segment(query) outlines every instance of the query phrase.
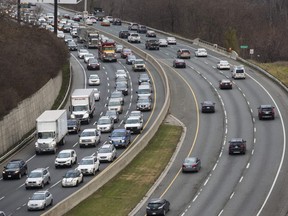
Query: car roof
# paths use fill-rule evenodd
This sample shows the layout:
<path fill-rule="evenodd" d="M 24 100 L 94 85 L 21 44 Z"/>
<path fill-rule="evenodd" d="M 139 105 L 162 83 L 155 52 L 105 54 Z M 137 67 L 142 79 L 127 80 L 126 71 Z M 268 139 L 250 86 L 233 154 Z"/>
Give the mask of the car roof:
<path fill-rule="evenodd" d="M 100 148 L 104 149 L 105 147 L 106 149 L 111 147 L 112 146 L 114 145 L 112 144 L 105 144 L 100 147 Z"/>
<path fill-rule="evenodd" d="M 203 101 L 203 105 L 214 105 L 214 102 L 210 101 Z"/>
<path fill-rule="evenodd" d="M 221 82 L 231 82 L 231 80 L 227 79 L 222 79 Z"/>
<path fill-rule="evenodd" d="M 110 116 L 101 116 L 99 119 L 99 120 L 102 119 L 111 119 Z"/>
<path fill-rule="evenodd" d="M 22 161 L 25 161 L 21 159 L 13 159 L 7 163 L 18 163 Z"/>
<path fill-rule="evenodd" d="M 113 132 L 125 132 L 127 130 L 125 129 L 114 129 Z"/>
<path fill-rule="evenodd" d="M 88 160 L 95 159 L 95 156 L 86 156 L 81 159 L 82 160 Z"/>
<path fill-rule="evenodd" d="M 176 59 L 173 61 L 180 62 L 186 62 L 182 59 Z"/>
<path fill-rule="evenodd" d="M 161 198 L 151 198 L 149 201 L 149 203 L 161 203 L 165 202 L 165 199 Z"/>
<path fill-rule="evenodd" d="M 62 152 L 60 153 L 70 152 L 74 151 L 74 149 L 65 149 L 63 150 L 62 150 L 58 153 Z"/>
<path fill-rule="evenodd" d="M 232 142 L 242 142 L 243 140 L 243 138 L 233 138 L 229 141 Z"/>
<path fill-rule="evenodd" d="M 93 128 L 86 128 L 88 129 L 84 129 L 83 132 L 86 131 L 84 132 L 89 131 L 93 131 L 93 132 L 97 130 Z"/>
<path fill-rule="evenodd" d="M 48 190 L 45 190 L 41 191 L 37 191 L 32 194 L 45 194 L 46 192 L 50 192 Z"/>
<path fill-rule="evenodd" d="M 45 170 L 45 168 L 37 168 L 31 171 L 32 172 L 37 172 Z"/>
<path fill-rule="evenodd" d="M 260 108 L 273 108 L 273 106 L 271 105 L 260 105 Z"/>

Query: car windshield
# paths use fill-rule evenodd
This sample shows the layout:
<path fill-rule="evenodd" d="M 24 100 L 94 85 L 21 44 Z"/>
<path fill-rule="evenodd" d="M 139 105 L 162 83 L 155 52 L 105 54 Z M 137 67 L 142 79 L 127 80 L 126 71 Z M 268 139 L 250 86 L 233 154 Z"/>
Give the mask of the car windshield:
<path fill-rule="evenodd" d="M 151 208 L 158 208 L 163 204 L 161 203 L 148 203 L 148 206 Z"/>
<path fill-rule="evenodd" d="M 44 139 L 53 138 L 55 137 L 55 132 L 39 132 L 38 135 L 39 140 L 40 139 Z"/>
<path fill-rule="evenodd" d="M 73 169 L 73 171 L 68 171 L 65 175 L 64 177 L 67 178 L 72 178 L 77 177 L 77 171 L 76 173 Z"/>
<path fill-rule="evenodd" d="M 42 177 L 42 173 L 40 172 L 31 172 L 28 177 L 31 178 L 38 178 Z"/>
<path fill-rule="evenodd" d="M 134 64 L 144 64 L 144 61 L 142 60 L 136 60 L 135 59 Z"/>
<path fill-rule="evenodd" d="M 68 126 L 75 126 L 77 123 L 77 121 L 75 120 L 68 120 L 67 123 Z"/>
<path fill-rule="evenodd" d="M 135 118 L 131 119 L 128 118 L 126 121 L 126 124 L 135 124 L 139 123 L 139 119 L 133 119 Z"/>
<path fill-rule="evenodd" d="M 70 157 L 70 153 L 66 152 L 60 152 L 57 157 L 58 158 L 66 158 Z"/>
<path fill-rule="evenodd" d="M 147 94 L 151 93 L 150 89 L 138 89 L 138 94 Z"/>
<path fill-rule="evenodd" d="M 95 132 L 93 131 L 84 131 L 81 133 L 81 137 L 95 136 Z"/>
<path fill-rule="evenodd" d="M 111 152 L 110 148 L 99 148 L 98 153 L 110 153 Z"/>
<path fill-rule="evenodd" d="M 271 111 L 273 109 L 270 107 L 266 107 L 261 109 L 263 110 L 261 111 Z"/>
<path fill-rule="evenodd" d="M 8 163 L 6 166 L 7 169 L 12 169 L 19 168 L 19 165 L 20 164 L 16 163 L 11 162 L 12 163 Z"/>
<path fill-rule="evenodd" d="M 196 162 L 196 158 L 186 158 L 184 162 L 187 163 L 195 163 Z"/>
<path fill-rule="evenodd" d="M 109 101 L 108 107 L 109 106 L 120 106 L 120 104 L 121 106 L 120 101 Z"/>
<path fill-rule="evenodd" d="M 81 160 L 79 164 L 80 165 L 89 165 L 93 164 L 93 159 L 88 159 L 90 160 L 87 159 L 83 159 L 85 160 Z"/>
<path fill-rule="evenodd" d="M 36 193 L 34 194 L 33 195 L 31 199 L 32 200 L 44 200 L 45 198 L 45 194 Z"/>
<path fill-rule="evenodd" d="M 116 131 L 112 132 L 112 133 L 111 137 L 121 137 L 125 136 L 125 131 Z"/>
<path fill-rule="evenodd" d="M 86 105 L 76 105 L 78 106 L 73 106 L 72 110 L 75 111 L 87 111 L 88 110 L 88 106 Z"/>
<path fill-rule="evenodd" d="M 89 79 L 99 79 L 98 75 L 90 75 Z"/>
<path fill-rule="evenodd" d="M 99 119 L 98 124 L 101 125 L 111 124 L 111 120 L 109 119 L 105 119 L 107 118 L 103 119 Z"/>

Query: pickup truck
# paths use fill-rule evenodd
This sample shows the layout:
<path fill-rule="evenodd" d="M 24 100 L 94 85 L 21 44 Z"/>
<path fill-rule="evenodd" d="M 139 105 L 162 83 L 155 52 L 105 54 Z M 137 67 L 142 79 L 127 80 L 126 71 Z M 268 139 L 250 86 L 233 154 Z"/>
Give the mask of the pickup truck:
<path fill-rule="evenodd" d="M 159 40 L 155 39 L 148 39 L 150 40 L 146 40 L 145 44 L 145 48 L 149 50 L 151 49 L 158 50 L 159 50 Z"/>
<path fill-rule="evenodd" d="M 128 117 L 126 121 L 124 126 L 126 130 L 130 130 L 133 133 L 139 133 L 137 134 L 141 133 L 141 132 L 143 128 L 143 120 L 138 116 L 130 116 L 132 117 Z"/>

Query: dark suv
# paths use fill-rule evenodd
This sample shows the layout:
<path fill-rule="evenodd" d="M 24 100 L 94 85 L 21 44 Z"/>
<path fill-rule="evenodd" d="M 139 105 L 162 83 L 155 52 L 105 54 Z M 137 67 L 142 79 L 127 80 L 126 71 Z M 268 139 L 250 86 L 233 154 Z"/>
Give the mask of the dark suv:
<path fill-rule="evenodd" d="M 274 107 L 271 105 L 260 105 L 258 108 L 258 116 L 259 120 L 266 119 L 272 119 L 272 121 L 275 117 L 275 114 Z"/>
<path fill-rule="evenodd" d="M 245 154 L 246 152 L 246 140 L 245 140 L 241 138 L 234 138 L 229 141 L 229 154 Z"/>
<path fill-rule="evenodd" d="M 119 34 L 119 38 L 126 39 L 127 39 L 130 34 L 129 31 L 122 30 L 124 31 L 120 31 Z"/>
<path fill-rule="evenodd" d="M 12 160 L 5 166 L 3 171 L 2 174 L 4 180 L 12 178 L 18 178 L 20 179 L 23 175 L 27 175 L 27 165 L 25 161 L 20 159 L 16 159 Z"/>
<path fill-rule="evenodd" d="M 146 208 L 146 212 L 147 216 L 154 215 L 166 215 L 170 208 L 170 203 L 166 199 L 158 198 L 154 198 L 150 200 L 149 201 Z"/>

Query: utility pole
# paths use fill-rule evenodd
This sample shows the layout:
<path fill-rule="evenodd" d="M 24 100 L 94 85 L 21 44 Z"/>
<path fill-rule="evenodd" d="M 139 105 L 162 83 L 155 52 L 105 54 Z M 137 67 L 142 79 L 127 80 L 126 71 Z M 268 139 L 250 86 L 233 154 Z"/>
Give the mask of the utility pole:
<path fill-rule="evenodd" d="M 17 20 L 20 25 L 21 20 L 21 16 L 20 18 L 21 15 L 20 12 L 21 4 L 20 0 L 18 0 L 17 5 Z"/>
<path fill-rule="evenodd" d="M 54 0 L 54 32 L 57 36 L 57 32 L 58 18 L 58 0 Z"/>

